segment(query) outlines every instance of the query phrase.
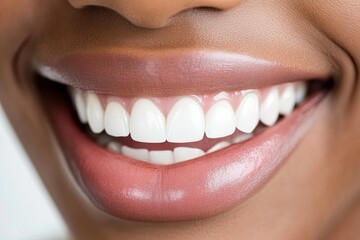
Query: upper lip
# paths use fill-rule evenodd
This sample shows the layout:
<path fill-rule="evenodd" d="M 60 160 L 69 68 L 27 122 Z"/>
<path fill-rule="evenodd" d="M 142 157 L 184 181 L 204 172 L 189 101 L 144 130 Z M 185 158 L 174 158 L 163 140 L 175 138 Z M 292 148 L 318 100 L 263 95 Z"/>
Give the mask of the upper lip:
<path fill-rule="evenodd" d="M 47 57 L 35 60 L 35 67 L 40 74 L 49 79 L 78 88 L 95 91 L 103 94 L 128 97 L 141 96 L 167 96 L 197 94 L 213 92 L 264 88 L 270 86 L 293 81 L 301 81 L 313 79 L 327 79 L 330 75 L 326 70 L 317 68 L 293 66 L 273 61 L 238 53 L 233 53 L 222 51 L 199 50 L 195 51 L 187 50 L 158 51 L 144 50 L 123 50 L 87 51 L 79 53 L 72 53 L 57 57 Z"/>

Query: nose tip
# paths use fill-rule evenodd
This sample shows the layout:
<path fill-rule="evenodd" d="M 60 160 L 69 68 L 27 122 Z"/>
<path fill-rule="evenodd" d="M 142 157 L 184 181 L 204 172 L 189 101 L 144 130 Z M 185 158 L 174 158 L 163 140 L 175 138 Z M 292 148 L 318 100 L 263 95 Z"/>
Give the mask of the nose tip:
<path fill-rule="evenodd" d="M 116 12 L 138 27 L 149 28 L 158 28 L 166 26 L 170 18 L 180 12 L 188 9 L 200 7 L 205 7 L 223 10 L 229 9 L 237 5 L 241 0 L 69 0 L 70 4 L 77 8 L 82 8 L 86 6 L 100 6 L 114 10 Z"/>

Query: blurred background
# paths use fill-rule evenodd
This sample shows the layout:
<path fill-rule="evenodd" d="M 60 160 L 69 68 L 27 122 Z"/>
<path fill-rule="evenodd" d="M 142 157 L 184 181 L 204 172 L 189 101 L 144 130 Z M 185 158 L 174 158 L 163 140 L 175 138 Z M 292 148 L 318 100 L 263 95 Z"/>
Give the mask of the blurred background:
<path fill-rule="evenodd" d="M 45 189 L 20 144 L 11 128 L 0 104 L 0 239 L 9 240 L 62 240 L 69 239 L 66 227 L 60 215 L 51 199 Z"/>

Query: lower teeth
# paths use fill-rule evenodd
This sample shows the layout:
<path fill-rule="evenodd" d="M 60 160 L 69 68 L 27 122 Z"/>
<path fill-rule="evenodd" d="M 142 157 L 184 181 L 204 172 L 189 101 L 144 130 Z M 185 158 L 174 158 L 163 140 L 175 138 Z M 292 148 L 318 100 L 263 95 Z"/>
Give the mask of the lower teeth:
<path fill-rule="evenodd" d="M 192 147 L 180 146 L 174 148 L 170 150 L 151 150 L 143 148 L 135 148 L 125 145 L 121 144 L 118 142 L 105 135 L 99 136 L 97 142 L 101 145 L 105 147 L 112 152 L 123 155 L 129 158 L 141 161 L 157 164 L 163 165 L 167 165 L 190 160 L 215 152 L 235 144 L 246 141 L 254 136 L 253 134 L 241 134 L 236 135 L 231 139 L 227 141 L 221 141 L 215 144 L 207 150 Z"/>

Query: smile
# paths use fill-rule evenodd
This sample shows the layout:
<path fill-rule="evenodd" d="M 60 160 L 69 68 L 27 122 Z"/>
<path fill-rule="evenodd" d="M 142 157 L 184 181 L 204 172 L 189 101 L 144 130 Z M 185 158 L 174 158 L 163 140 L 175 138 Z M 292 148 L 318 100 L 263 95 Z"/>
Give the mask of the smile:
<path fill-rule="evenodd" d="M 70 90 L 79 119 L 84 124 L 88 123 L 91 132 L 97 142 L 112 151 L 137 160 L 166 165 L 193 159 L 222 149 L 232 145 L 252 138 L 255 134 L 267 127 L 272 126 L 276 123 L 280 115 L 285 116 L 290 115 L 296 106 L 304 101 L 307 89 L 306 83 L 290 83 L 261 90 L 248 90 L 233 92 L 222 92 L 214 94 L 158 98 L 123 98 L 111 96 L 102 96 L 89 91 L 85 92 L 72 88 Z M 94 135 L 102 133 L 105 129 L 106 134 Z"/>
<path fill-rule="evenodd" d="M 58 91 L 55 86 L 48 89 L 46 106 L 57 137 L 73 175 L 90 200 L 98 207 L 112 215 L 122 218 L 141 221 L 175 221 L 199 219 L 219 214 L 245 201 L 270 179 L 302 138 L 311 124 L 315 111 L 328 91 L 331 81 L 328 73 L 314 70 L 303 70 L 264 60 L 236 54 L 202 52 L 182 55 L 175 52 L 161 57 L 148 54 L 139 57 L 131 54 L 106 54 L 92 53 L 39 61 L 35 66 L 43 77 L 67 85 L 67 91 Z"/>

